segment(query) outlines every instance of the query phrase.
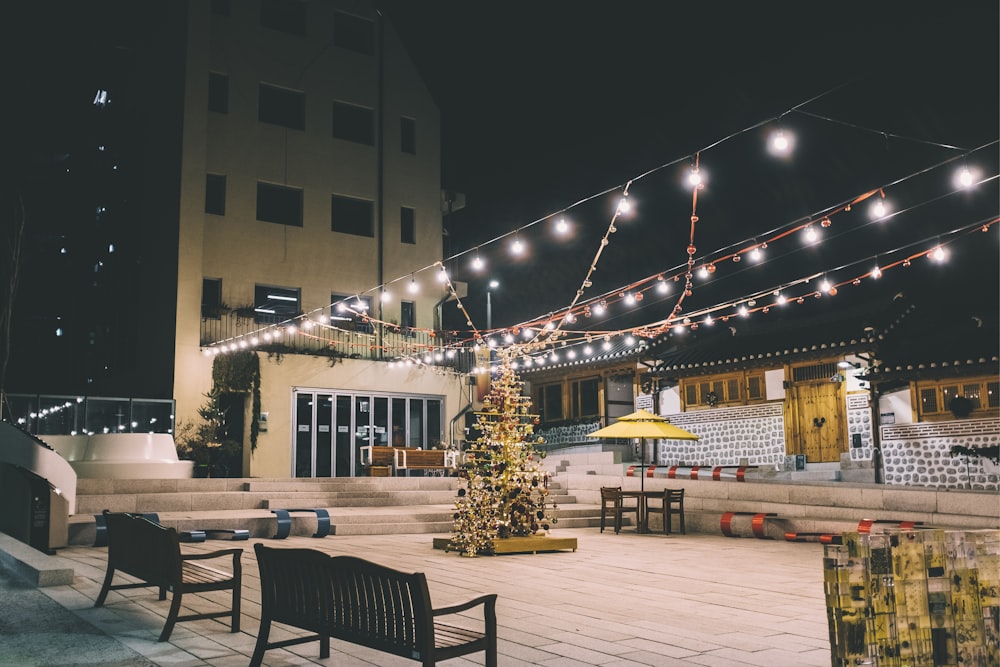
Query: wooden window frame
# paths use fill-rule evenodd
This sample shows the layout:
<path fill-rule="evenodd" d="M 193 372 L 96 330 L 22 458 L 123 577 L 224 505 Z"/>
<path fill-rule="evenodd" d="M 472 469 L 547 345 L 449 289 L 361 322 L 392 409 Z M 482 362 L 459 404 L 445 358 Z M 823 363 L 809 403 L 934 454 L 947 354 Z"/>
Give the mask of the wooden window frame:
<path fill-rule="evenodd" d="M 756 404 L 766 402 L 765 370 L 761 369 L 691 377 L 680 379 L 679 388 L 680 394 L 685 410 Z M 750 398 L 748 390 L 751 378 L 757 378 L 763 394 L 758 398 Z M 732 382 L 737 382 L 738 397 L 731 396 Z M 713 391 L 716 393 L 717 400 L 713 403 L 709 400 L 708 394 Z M 689 393 L 694 390 L 694 401 L 690 401 Z"/>
<path fill-rule="evenodd" d="M 968 378 L 954 377 L 932 380 L 918 380 L 911 384 L 912 407 L 917 421 L 946 421 L 958 418 L 979 418 L 1000 416 L 1000 380 L 995 376 L 973 376 Z M 949 402 L 954 396 L 947 390 L 955 388 L 964 396 L 968 396 L 967 388 L 978 385 L 980 404 L 966 417 L 956 417 L 949 408 Z M 933 410 L 924 410 L 922 393 L 933 390 L 936 404 Z M 990 406 L 991 396 L 995 405 Z"/>

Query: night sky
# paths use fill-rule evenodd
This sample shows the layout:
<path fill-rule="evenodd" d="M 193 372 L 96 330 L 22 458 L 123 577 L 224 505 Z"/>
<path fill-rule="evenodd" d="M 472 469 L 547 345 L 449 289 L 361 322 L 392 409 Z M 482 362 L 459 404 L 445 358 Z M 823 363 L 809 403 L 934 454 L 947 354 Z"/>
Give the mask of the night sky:
<path fill-rule="evenodd" d="M 697 151 L 707 183 L 698 196 L 695 257 L 709 259 L 726 248 L 815 217 L 879 186 L 897 215 L 875 225 L 860 206 L 835 216 L 822 244 L 806 247 L 793 238 L 771 246 L 765 266 L 723 263 L 708 282 L 696 284 L 684 310 L 707 307 L 821 269 L 840 279 L 913 244 L 951 239 L 947 232 L 997 216 L 998 198 L 998 10 L 996 3 L 770 3 L 564 2 L 530 3 L 408 2 L 391 0 L 382 4 L 439 103 L 443 128 L 443 187 L 465 194 L 467 207 L 446 218 L 446 255 L 462 255 L 448 263 L 456 278 L 471 281 L 467 305 L 480 328 L 485 320 L 485 279 L 497 278 L 503 285 L 493 296 L 493 326 L 510 326 L 567 306 L 587 273 L 626 182 L 638 212 L 618 223 L 585 296 L 594 296 L 659 272 L 674 272 L 686 262 L 692 193 L 683 181 Z M 978 302 L 997 312 L 997 231 L 950 243 L 948 264 L 934 267 L 927 260 L 887 273 L 879 283 L 841 291 L 837 307 L 848 307 L 853 299 L 890 299 L 902 289 L 918 299 Z M 612 328 L 665 318 L 677 298 L 645 299 L 639 312 L 587 325 Z M 779 123 L 797 141 L 792 158 L 769 157 L 764 143 Z M 950 195 L 952 174 L 964 162 L 988 180 L 969 192 Z M 503 243 L 486 243 L 515 229 L 531 250 L 513 259 Z M 564 209 L 573 231 L 565 240 L 554 240 L 551 221 L 530 225 Z M 468 268 L 476 247 L 489 266 L 479 275 Z"/>

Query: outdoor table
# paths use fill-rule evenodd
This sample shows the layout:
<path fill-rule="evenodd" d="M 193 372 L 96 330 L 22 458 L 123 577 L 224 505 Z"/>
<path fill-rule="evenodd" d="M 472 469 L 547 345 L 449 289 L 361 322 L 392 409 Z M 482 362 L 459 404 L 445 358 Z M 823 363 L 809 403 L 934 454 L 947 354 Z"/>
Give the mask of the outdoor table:
<path fill-rule="evenodd" d="M 647 499 L 660 497 L 664 494 L 663 490 L 653 491 L 655 490 L 622 490 L 621 493 L 622 498 L 637 498 L 637 533 L 643 534 L 649 532 L 647 522 L 648 517 L 647 510 Z"/>

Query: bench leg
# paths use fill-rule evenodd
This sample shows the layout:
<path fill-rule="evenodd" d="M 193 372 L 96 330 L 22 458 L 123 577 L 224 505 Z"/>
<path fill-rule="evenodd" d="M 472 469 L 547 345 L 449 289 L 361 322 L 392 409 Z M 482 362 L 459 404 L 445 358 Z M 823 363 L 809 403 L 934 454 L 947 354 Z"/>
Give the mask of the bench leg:
<path fill-rule="evenodd" d="M 259 667 L 262 663 L 267 646 L 271 622 L 269 618 L 267 619 L 261 619 L 258 635 L 253 655 L 249 664 L 252 667 Z"/>
<path fill-rule="evenodd" d="M 182 594 L 176 590 L 173 594 L 169 613 L 163 629 L 159 637 L 158 642 L 167 642 L 176 623 L 181 605 Z"/>
<path fill-rule="evenodd" d="M 111 585 L 115 569 L 109 566 L 107 570 L 101 590 L 94 604 L 95 607 L 101 607 L 105 601 Z"/>
<path fill-rule="evenodd" d="M 231 626 L 231 633 L 238 633 L 240 630 L 241 608 L 241 572 L 237 571 L 235 574 L 236 583 L 232 590 L 232 603 Z"/>

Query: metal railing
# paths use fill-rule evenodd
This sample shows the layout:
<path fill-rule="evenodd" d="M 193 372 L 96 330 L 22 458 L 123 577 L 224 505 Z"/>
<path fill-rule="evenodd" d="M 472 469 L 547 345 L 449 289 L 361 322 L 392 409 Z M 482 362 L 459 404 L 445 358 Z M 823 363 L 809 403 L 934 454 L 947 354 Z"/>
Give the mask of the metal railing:
<path fill-rule="evenodd" d="M 36 436 L 51 435 L 68 435 L 102 433 L 173 433 L 174 427 L 175 403 L 170 399 L 144 399 L 121 397 L 91 397 L 77 396 L 10 394 L 8 399 L 11 421 L 20 428 Z"/>
<path fill-rule="evenodd" d="M 283 354 L 301 354 L 339 358 L 363 359 L 389 362 L 407 359 L 426 364 L 447 367 L 463 373 L 472 372 L 475 360 L 471 352 L 450 347 L 456 340 L 444 332 L 432 332 L 422 329 L 411 329 L 373 323 L 348 323 L 344 326 L 331 326 L 310 322 L 298 323 L 293 327 L 268 325 L 256 322 L 252 318 L 238 317 L 233 314 L 224 314 L 217 318 L 201 318 L 200 343 L 205 348 L 221 346 L 259 349 L 265 352 Z"/>

